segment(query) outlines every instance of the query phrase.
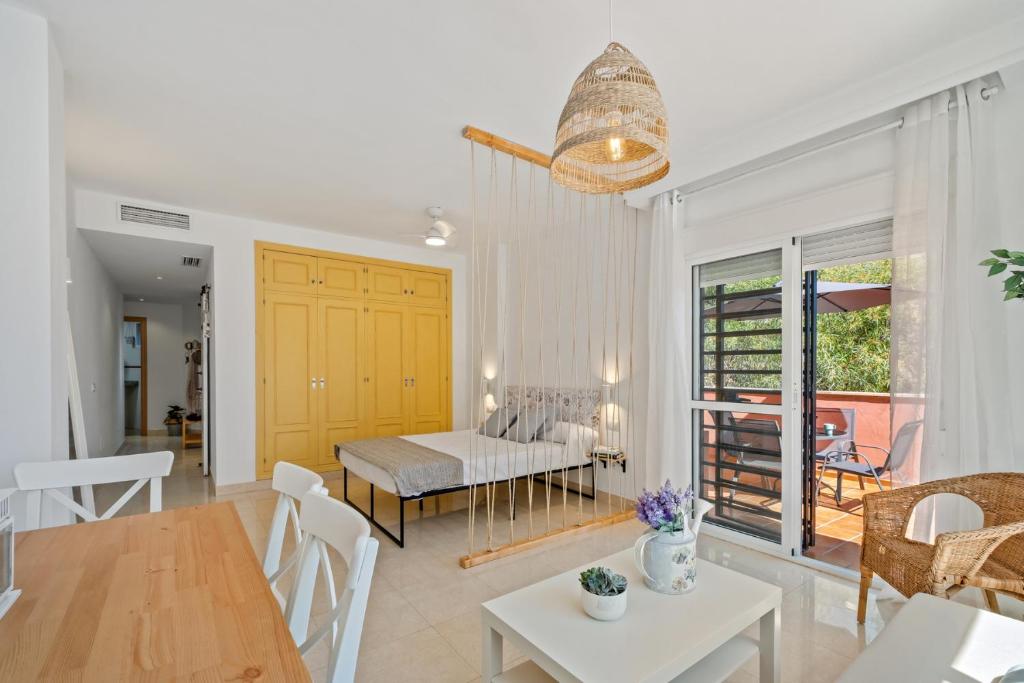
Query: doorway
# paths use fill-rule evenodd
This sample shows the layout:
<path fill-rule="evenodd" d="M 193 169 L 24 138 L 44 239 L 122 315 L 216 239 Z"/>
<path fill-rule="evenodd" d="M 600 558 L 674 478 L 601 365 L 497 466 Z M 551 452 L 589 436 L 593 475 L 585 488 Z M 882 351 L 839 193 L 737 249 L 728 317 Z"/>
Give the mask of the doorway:
<path fill-rule="evenodd" d="M 124 436 L 146 436 L 148 432 L 148 399 L 147 338 L 147 318 L 138 316 L 124 316 L 123 323 L 122 347 L 124 396 Z"/>
<path fill-rule="evenodd" d="M 866 493 L 893 488 L 894 470 L 900 470 L 903 454 L 898 451 L 891 457 L 890 403 L 889 399 L 890 349 L 891 260 L 871 258 L 806 271 L 804 279 L 803 426 L 803 555 L 849 569 L 858 568 L 863 524 L 863 497 Z"/>
<path fill-rule="evenodd" d="M 693 263 L 693 391 L 692 400 L 695 493 L 714 505 L 706 518 L 722 537 L 772 552 L 823 560 L 844 569 L 856 568 L 863 522 L 863 495 L 900 484 L 902 452 L 891 444 L 889 400 L 889 304 L 891 296 L 891 218 L 786 240 L 778 248 Z"/>

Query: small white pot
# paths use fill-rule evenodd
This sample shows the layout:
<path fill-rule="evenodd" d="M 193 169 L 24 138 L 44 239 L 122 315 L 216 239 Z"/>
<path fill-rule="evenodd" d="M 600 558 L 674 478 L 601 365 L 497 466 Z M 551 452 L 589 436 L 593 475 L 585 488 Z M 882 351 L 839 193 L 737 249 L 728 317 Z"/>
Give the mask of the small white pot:
<path fill-rule="evenodd" d="M 614 596 L 600 596 L 591 593 L 581 586 L 581 600 L 584 611 L 592 618 L 603 621 L 613 621 L 622 617 L 626 611 L 628 587 L 621 594 Z"/>

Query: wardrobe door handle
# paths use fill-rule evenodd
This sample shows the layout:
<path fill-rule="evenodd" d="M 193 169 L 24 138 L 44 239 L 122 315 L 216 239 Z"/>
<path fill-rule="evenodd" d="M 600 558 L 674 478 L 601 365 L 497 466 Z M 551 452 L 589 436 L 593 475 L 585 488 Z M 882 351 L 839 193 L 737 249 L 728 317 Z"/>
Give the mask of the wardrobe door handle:
<path fill-rule="evenodd" d="M 415 387 L 415 378 L 413 377 L 414 378 L 410 378 L 411 385 L 409 386 Z"/>
<path fill-rule="evenodd" d="M 316 379 L 315 377 L 311 379 L 311 389 L 315 390 L 317 385 L 316 384 Z"/>
<path fill-rule="evenodd" d="M 319 381 L 320 385 L 320 387 L 322 390 L 325 386 L 325 378 L 321 377 Z"/>

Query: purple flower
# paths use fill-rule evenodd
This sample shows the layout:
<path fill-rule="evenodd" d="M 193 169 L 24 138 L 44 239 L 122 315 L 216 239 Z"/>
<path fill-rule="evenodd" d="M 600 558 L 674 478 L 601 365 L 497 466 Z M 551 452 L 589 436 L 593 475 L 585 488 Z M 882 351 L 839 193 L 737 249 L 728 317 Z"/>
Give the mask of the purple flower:
<path fill-rule="evenodd" d="M 654 492 L 644 489 L 637 500 L 636 510 L 638 519 L 656 530 L 663 531 L 683 531 L 686 527 L 686 516 L 693 499 L 692 487 L 688 486 L 686 490 L 674 489 L 668 479 L 665 483 L 661 488 Z"/>

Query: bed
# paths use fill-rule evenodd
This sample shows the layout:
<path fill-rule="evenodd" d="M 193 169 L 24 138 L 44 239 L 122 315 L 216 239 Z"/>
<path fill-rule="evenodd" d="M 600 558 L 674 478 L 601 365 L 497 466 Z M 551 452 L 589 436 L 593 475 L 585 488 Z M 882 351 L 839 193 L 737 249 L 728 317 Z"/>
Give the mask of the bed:
<path fill-rule="evenodd" d="M 475 429 L 393 437 L 337 444 L 334 452 L 343 466 L 344 500 L 400 547 L 405 547 L 405 502 L 417 500 L 422 511 L 424 498 L 466 490 L 472 486 L 523 479 L 532 476 L 544 479 L 549 474 L 561 475 L 563 469 L 578 471 L 589 468 L 591 477 L 591 491 L 595 490 L 593 464 L 590 454 L 597 443 L 596 417 L 597 395 L 590 391 L 558 392 L 557 396 L 535 388 L 508 387 L 506 406 L 522 404 L 534 406 L 543 403 L 559 406 L 560 415 L 580 416 L 574 420 L 557 420 L 538 438 L 527 443 L 481 435 Z M 395 458 L 414 458 L 417 450 L 447 458 L 450 474 L 443 485 L 411 484 L 359 454 L 364 453 L 367 447 L 380 447 L 391 446 Z M 378 522 L 375 513 L 375 497 L 378 489 L 399 499 L 399 532 L 397 536 Z M 364 510 L 348 497 L 350 474 L 366 481 L 370 484 L 370 510 Z M 590 499 L 594 496 L 585 492 L 581 484 L 571 491 Z M 562 483 L 550 482 L 553 487 L 562 488 Z"/>

